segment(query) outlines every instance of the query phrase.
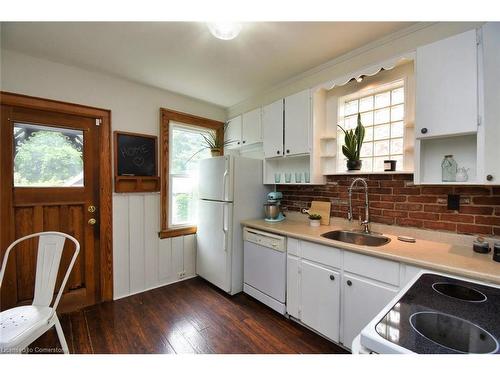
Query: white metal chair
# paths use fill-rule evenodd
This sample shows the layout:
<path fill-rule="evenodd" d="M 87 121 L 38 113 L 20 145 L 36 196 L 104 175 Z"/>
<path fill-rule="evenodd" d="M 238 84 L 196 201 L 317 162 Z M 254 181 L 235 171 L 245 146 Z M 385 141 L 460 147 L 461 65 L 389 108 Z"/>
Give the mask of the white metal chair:
<path fill-rule="evenodd" d="M 67 234 L 59 232 L 40 232 L 23 237 L 17 240 L 10 245 L 5 253 L 0 272 L 0 290 L 6 268 L 9 255 L 12 249 L 21 242 L 35 237 L 39 237 L 37 256 L 34 297 L 32 305 L 16 307 L 5 311 L 0 312 L 0 353 L 19 353 L 39 337 L 55 325 L 56 331 L 63 351 L 66 355 L 69 351 L 60 322 L 56 314 L 56 310 L 65 286 L 78 255 L 80 248 L 79 242 L 73 237 Z M 71 240 L 75 246 L 75 251 L 62 282 L 54 303 L 51 308 L 60 262 L 66 239 Z"/>

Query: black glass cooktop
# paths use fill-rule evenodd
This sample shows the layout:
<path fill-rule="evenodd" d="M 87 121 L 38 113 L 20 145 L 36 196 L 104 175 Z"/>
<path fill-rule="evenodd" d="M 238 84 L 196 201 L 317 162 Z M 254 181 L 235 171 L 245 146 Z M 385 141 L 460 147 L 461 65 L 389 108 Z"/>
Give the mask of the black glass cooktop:
<path fill-rule="evenodd" d="M 376 326 L 377 333 L 385 339 L 416 353 L 427 354 L 480 353 L 500 353 L 499 341 L 500 337 L 500 289 L 454 279 L 438 275 L 425 273 L 421 276 Z"/>

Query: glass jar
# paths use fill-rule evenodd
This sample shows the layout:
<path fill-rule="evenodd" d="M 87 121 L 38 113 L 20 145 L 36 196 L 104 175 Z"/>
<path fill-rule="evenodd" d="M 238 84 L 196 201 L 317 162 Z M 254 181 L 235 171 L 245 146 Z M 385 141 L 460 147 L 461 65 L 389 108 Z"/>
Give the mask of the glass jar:
<path fill-rule="evenodd" d="M 442 181 L 445 182 L 454 182 L 456 181 L 457 169 L 457 164 L 455 160 L 453 159 L 453 155 L 445 155 L 445 156 L 441 164 L 442 170 Z"/>

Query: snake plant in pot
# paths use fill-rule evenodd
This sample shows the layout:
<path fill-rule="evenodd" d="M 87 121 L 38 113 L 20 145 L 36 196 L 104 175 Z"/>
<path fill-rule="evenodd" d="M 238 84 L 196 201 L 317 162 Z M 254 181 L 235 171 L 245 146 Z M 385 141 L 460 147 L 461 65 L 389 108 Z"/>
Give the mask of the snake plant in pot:
<path fill-rule="evenodd" d="M 342 151 L 344 155 L 347 159 L 347 170 L 361 170 L 362 162 L 360 158 L 360 154 L 365 135 L 365 129 L 361 122 L 361 118 L 358 112 L 357 125 L 355 129 L 345 130 L 342 126 L 338 125 L 344 134 L 344 144 L 342 147 Z"/>
<path fill-rule="evenodd" d="M 202 132 L 200 134 L 203 139 L 202 145 L 203 144 L 202 148 L 192 155 L 187 161 L 188 162 L 201 152 L 209 148 L 212 157 L 221 156 L 223 151 L 224 147 L 235 142 L 234 140 L 225 140 L 225 135 L 227 131 L 229 124 L 227 121 L 223 126 L 220 135 L 216 130 L 211 130 L 206 133 Z"/>

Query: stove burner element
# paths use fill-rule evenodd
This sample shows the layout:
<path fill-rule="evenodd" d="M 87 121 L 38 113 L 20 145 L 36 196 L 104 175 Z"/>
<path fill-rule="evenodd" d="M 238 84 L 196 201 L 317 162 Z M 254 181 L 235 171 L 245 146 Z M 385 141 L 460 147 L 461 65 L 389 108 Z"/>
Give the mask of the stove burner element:
<path fill-rule="evenodd" d="M 498 343 L 494 337 L 488 332 L 482 328 L 466 320 L 451 315 L 429 311 L 424 311 L 415 313 L 409 317 L 410 323 L 413 329 L 421 335 L 437 344 L 460 353 L 474 353 L 478 354 L 485 353 L 495 353 L 498 349 Z"/>
<path fill-rule="evenodd" d="M 442 282 L 438 282 L 433 284 L 432 283 L 432 288 L 437 292 L 443 295 L 456 299 L 469 302 L 475 302 L 477 303 L 486 301 L 488 297 L 481 292 L 475 289 L 471 288 L 461 285 L 452 283 Z"/>

